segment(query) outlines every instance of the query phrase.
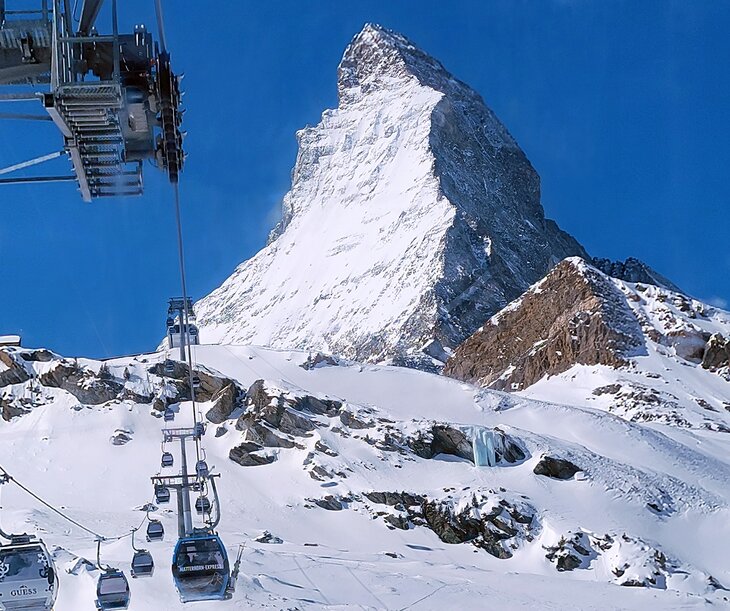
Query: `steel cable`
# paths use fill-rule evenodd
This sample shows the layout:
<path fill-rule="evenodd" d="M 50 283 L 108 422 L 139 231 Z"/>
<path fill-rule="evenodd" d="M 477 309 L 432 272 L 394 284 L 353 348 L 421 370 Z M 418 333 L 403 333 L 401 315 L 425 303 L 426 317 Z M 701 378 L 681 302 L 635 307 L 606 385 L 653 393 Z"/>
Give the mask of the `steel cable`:
<path fill-rule="evenodd" d="M 43 505 L 70 523 L 82 530 L 94 536 L 96 541 L 111 542 L 118 541 L 130 536 L 132 532 L 126 532 L 125 534 L 116 536 L 106 536 L 99 533 L 75 520 L 28 488 L 11 475 L 0 465 L 0 476 L 7 482 L 12 482 L 22 490 Z M 139 525 L 135 530 L 139 530 L 149 517 L 147 513 Z"/>

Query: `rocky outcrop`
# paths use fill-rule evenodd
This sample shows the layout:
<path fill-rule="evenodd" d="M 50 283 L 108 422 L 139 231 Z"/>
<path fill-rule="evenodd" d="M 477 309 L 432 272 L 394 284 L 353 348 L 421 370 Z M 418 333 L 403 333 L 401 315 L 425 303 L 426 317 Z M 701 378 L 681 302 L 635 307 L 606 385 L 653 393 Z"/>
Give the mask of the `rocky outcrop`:
<path fill-rule="evenodd" d="M 319 507 L 326 510 L 331 511 L 340 511 L 344 509 L 344 505 L 341 499 L 336 496 L 332 495 L 326 495 L 325 497 L 316 499 L 306 499 L 309 501 L 315 503 Z"/>
<path fill-rule="evenodd" d="M 193 373 L 198 377 L 200 385 L 195 391 L 196 400 L 202 402 L 214 400 L 228 387 L 232 394 L 237 387 L 236 382 L 201 366 L 196 366 Z M 189 401 L 192 397 L 189 378 L 189 369 L 186 363 L 178 361 L 170 361 L 173 365 L 172 371 L 166 371 L 166 362 L 159 362 L 149 368 L 149 372 L 154 375 L 169 380 L 174 384 L 177 391 L 175 397 L 175 401 Z M 220 413 L 224 412 L 231 404 L 221 408 Z M 235 390 L 236 397 L 240 390 Z"/>
<path fill-rule="evenodd" d="M 543 456 L 535 466 L 533 472 L 537 475 L 545 476 L 553 479 L 564 480 L 571 479 L 577 472 L 582 471 L 582 468 L 565 459 L 558 458 L 550 456 Z"/>
<path fill-rule="evenodd" d="M 420 431 L 415 435 L 407 437 L 402 442 L 419 457 L 429 459 L 441 454 L 456 456 L 469 461 L 474 465 L 475 461 L 471 431 L 446 424 L 434 424 L 429 429 Z M 526 458 L 526 451 L 516 439 L 497 428 L 491 430 L 495 438 L 495 456 L 497 464 L 503 463 L 512 464 L 522 461 Z"/>
<path fill-rule="evenodd" d="M 80 403 L 88 405 L 98 405 L 106 403 L 118 397 L 124 389 L 124 385 L 112 377 L 103 367 L 98 374 L 92 370 L 64 360 L 58 362 L 52 368 L 38 376 L 39 381 L 43 386 L 63 389 L 75 397 Z"/>
<path fill-rule="evenodd" d="M 259 455 L 249 456 L 250 452 L 256 452 L 264 448 L 284 448 L 303 447 L 302 440 L 312 436 L 312 432 L 319 426 L 316 416 L 335 418 L 343 413 L 341 402 L 325 398 L 319 398 L 308 394 L 280 388 L 260 379 L 253 383 L 245 394 L 245 412 L 236 420 L 236 428 L 243 433 L 246 443 L 232 451 L 231 458 L 240 464 L 267 464 L 259 462 Z M 267 461 L 271 462 L 276 458 L 267 454 Z M 318 441 L 321 447 L 325 447 Z"/>
<path fill-rule="evenodd" d="M 274 535 L 269 531 L 265 530 L 262 534 L 254 539 L 256 542 L 266 544 L 281 544 L 284 542 L 281 538 Z"/>
<path fill-rule="evenodd" d="M 213 405 L 206 414 L 206 419 L 215 424 L 220 424 L 229 418 L 238 405 L 242 398 L 240 390 L 234 382 L 229 382 L 218 391 L 211 399 Z"/>
<path fill-rule="evenodd" d="M 588 568 L 598 554 L 596 550 L 608 550 L 613 544 L 613 539 L 609 536 L 599 537 L 582 532 L 570 532 L 560 538 L 555 545 L 546 546 L 546 558 L 555 564 L 556 569 L 561 572 L 570 571 L 581 568 Z"/>
<path fill-rule="evenodd" d="M 545 216 L 541 201 L 539 176 L 509 132 L 476 92 L 448 72 L 443 66 L 402 35 L 370 23 L 348 45 L 338 69 L 339 108 L 325 111 L 319 124 L 298 132 L 299 150 L 290 190 L 283 200 L 283 217 L 263 251 L 241 265 L 218 289 L 196 304 L 197 319 L 208 341 L 320 350 L 358 361 L 384 361 L 427 368 L 473 333 L 482 323 L 568 255 L 587 256 L 582 246 Z"/>
<path fill-rule="evenodd" d="M 11 385 L 24 383 L 29 380 L 31 376 L 20 357 L 18 352 L 12 349 L 0 349 L 0 388 Z"/>
<path fill-rule="evenodd" d="M 130 442 L 133 438 L 133 431 L 126 429 L 117 429 L 112 436 L 110 440 L 112 444 L 118 446 L 125 445 Z"/>
<path fill-rule="evenodd" d="M 173 361 L 173 370 L 169 372 L 162 361 L 148 366 L 148 356 L 135 357 L 125 368 L 117 367 L 106 362 L 63 358 L 47 350 L 11 347 L 0 350 L 0 387 L 5 389 L 0 397 L 0 413 L 5 421 L 24 414 L 34 407 L 55 401 L 60 390 L 73 396 L 78 402 L 77 407 L 102 405 L 112 402 L 127 402 L 151 406 L 153 415 L 160 416 L 169 405 L 189 400 L 191 396 L 187 364 Z M 241 405 L 245 394 L 236 382 L 208 368 L 197 366 L 194 372 L 200 383 L 196 391 L 196 399 L 201 402 L 211 401 L 212 405 L 207 414 L 208 419 L 216 424 L 222 423 Z"/>
<path fill-rule="evenodd" d="M 502 390 L 517 390 L 524 389 L 547 375 L 559 374 L 576 364 L 600 364 L 618 367 L 627 364 L 629 357 L 644 350 L 644 338 L 641 328 L 625 298 L 609 278 L 579 258 L 564 260 L 541 281 L 491 319 L 457 349 L 444 368 L 444 374 L 465 381 Z"/>
<path fill-rule="evenodd" d="M 229 459 L 242 466 L 259 466 L 273 463 L 276 459 L 275 455 L 271 454 L 265 452 L 263 446 L 252 442 L 245 442 L 233 448 L 229 451 Z"/>
<path fill-rule="evenodd" d="M 236 428 L 250 433 L 252 438 L 271 446 L 281 444 L 280 437 L 274 430 L 293 437 L 308 437 L 315 426 L 311 419 L 299 413 L 295 406 L 302 403 L 301 397 L 297 397 L 287 400 L 286 394 L 272 387 L 268 386 L 264 380 L 258 380 L 248 389 L 246 403 L 247 410 L 237 421 Z"/>
<path fill-rule="evenodd" d="M 403 508 L 413 506 L 421 506 L 426 500 L 425 496 L 404 492 L 387 492 L 369 491 L 362 494 L 373 503 L 391 506 L 399 506 Z"/>
<path fill-rule="evenodd" d="M 307 359 L 299 366 L 306 370 L 312 370 L 319 367 L 334 366 L 339 366 L 339 361 L 336 356 L 321 353 L 320 351 L 315 353 L 310 353 Z"/>
<path fill-rule="evenodd" d="M 704 582 L 708 591 L 725 589 L 715 578 L 691 567 L 684 566 L 676 559 L 669 556 L 663 551 L 641 539 L 624 533 L 618 535 L 614 533 L 601 535 L 582 529 L 565 533 L 554 545 L 544 546 L 546 557 L 560 571 L 587 570 L 600 563 L 612 582 L 625 587 L 639 587 L 665 589 L 671 580 L 676 576 L 681 583 L 692 578 L 698 583 Z"/>
<path fill-rule="evenodd" d="M 713 334 L 709 339 L 704 349 L 702 357 L 702 367 L 711 370 L 717 370 L 724 367 L 730 367 L 730 339 L 726 338 L 719 334 Z"/>
<path fill-rule="evenodd" d="M 448 495 L 443 498 L 430 498 L 424 495 L 402 492 L 367 492 L 362 494 L 371 502 L 392 507 L 396 512 L 376 512 L 377 516 L 382 517 L 391 528 L 405 529 L 416 526 L 429 527 L 444 543 L 453 544 L 468 543 L 484 550 L 496 558 L 506 559 L 511 557 L 522 541 L 532 539 L 539 526 L 534 508 L 523 500 L 509 499 L 491 490 L 477 490 L 459 495 Z"/>
<path fill-rule="evenodd" d="M 0 415 L 4 421 L 9 421 L 14 418 L 25 414 L 30 411 L 30 406 L 26 406 L 22 402 L 13 400 L 0 395 Z"/>
<path fill-rule="evenodd" d="M 590 261 L 592 265 L 607 275 L 627 282 L 651 284 L 678 293 L 684 292 L 669 280 L 638 259 L 630 257 L 623 261 L 614 261 L 604 258 L 594 258 Z"/>

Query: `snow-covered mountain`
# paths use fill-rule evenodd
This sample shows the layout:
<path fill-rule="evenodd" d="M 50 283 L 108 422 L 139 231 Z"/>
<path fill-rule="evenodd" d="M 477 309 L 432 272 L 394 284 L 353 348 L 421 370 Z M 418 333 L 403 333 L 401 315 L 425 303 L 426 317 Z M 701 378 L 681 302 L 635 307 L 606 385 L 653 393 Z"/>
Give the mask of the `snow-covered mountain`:
<path fill-rule="evenodd" d="M 444 360 L 443 348 L 454 348 L 490 316 L 521 293 L 567 255 L 587 256 L 580 245 L 545 217 L 540 200 L 540 179 L 523 152 L 479 95 L 404 37 L 376 25 L 366 25 L 347 48 L 338 70 L 339 108 L 325 111 L 319 124 L 298 132 L 299 151 L 290 191 L 284 199 L 284 214 L 267 247 L 242 265 L 215 291 L 195 305 L 205 342 L 231 342 L 323 350 L 362 361 L 418 362 L 426 345 L 429 353 Z"/>
<path fill-rule="evenodd" d="M 209 463 L 220 473 L 223 516 L 219 531 L 232 556 L 240 543 L 246 545 L 235 597 L 228 603 L 196 603 L 199 609 L 482 609 L 486 600 L 505 609 L 678 609 L 722 608 L 730 604 L 727 548 L 730 543 L 730 470 L 727 434 L 709 430 L 695 431 L 663 422 L 633 423 L 602 410 L 560 405 L 485 389 L 413 369 L 358 364 L 320 354 L 220 345 L 196 348 L 204 410 L 210 422 L 204 442 Z M 21 482 L 83 524 L 111 538 L 139 525 L 152 492 L 149 476 L 160 471 L 160 416 L 166 404 L 177 412 L 175 426 L 190 425 L 184 371 L 165 372 L 166 352 L 101 362 L 63 358 L 45 350 L 2 349 L 1 382 L 4 407 L 18 407 L 0 423 L 0 464 Z M 93 537 L 68 523 L 9 483 L 1 488 L 4 530 L 39 532 L 54 552 L 61 585 L 56 611 L 93 609 L 96 547 Z M 132 580 L 132 610 L 143 611 L 183 609 L 172 584 L 170 562 L 174 536 L 160 543 L 145 543 L 158 565 L 153 577 Z M 128 539 L 102 544 L 102 561 L 129 572 L 132 549 Z M 160 505 L 151 513 L 174 535 L 177 519 L 169 505 Z"/>

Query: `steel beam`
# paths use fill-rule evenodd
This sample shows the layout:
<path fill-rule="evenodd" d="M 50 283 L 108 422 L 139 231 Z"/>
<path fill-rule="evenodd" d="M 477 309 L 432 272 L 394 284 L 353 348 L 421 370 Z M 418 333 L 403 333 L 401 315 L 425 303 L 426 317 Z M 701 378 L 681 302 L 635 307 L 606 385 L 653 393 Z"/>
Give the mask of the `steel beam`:
<path fill-rule="evenodd" d="M 82 34 L 88 34 L 93 26 L 97 18 L 104 1 L 105 0 L 84 0 L 82 7 L 79 25 L 79 32 Z"/>
<path fill-rule="evenodd" d="M 71 182 L 77 181 L 75 176 L 44 176 L 42 177 L 29 177 L 7 178 L 0 178 L 0 185 L 7 184 L 19 184 L 42 183 Z"/>
<path fill-rule="evenodd" d="M 58 151 L 53 153 L 37 157 L 30 160 L 15 164 L 5 168 L 0 169 L 0 175 L 7 174 L 52 160 L 53 160 L 63 155 L 65 151 Z"/>
<path fill-rule="evenodd" d="M 22 92 L 14 93 L 0 94 L 0 102 L 22 102 L 27 101 L 42 100 L 44 95 L 43 93 L 29 92 Z"/>
<path fill-rule="evenodd" d="M 0 120 L 23 120 L 40 121 L 44 121 L 48 122 L 53 120 L 48 116 L 31 114 L 19 113 L 0 113 Z"/>

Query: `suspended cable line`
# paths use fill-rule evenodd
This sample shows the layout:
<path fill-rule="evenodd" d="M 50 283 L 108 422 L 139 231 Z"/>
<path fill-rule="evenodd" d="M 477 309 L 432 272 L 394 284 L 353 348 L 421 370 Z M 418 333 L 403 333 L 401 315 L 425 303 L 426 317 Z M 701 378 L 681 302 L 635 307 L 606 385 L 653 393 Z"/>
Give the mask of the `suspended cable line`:
<path fill-rule="evenodd" d="M 75 520 L 28 488 L 11 475 L 0 465 L 0 484 L 11 482 L 40 503 L 67 521 L 84 531 L 94 536 L 96 541 L 110 542 L 121 540 L 131 535 L 131 531 L 119 536 L 106 536 L 99 533 Z M 140 524 L 135 530 L 139 530 L 148 518 L 147 514 Z"/>
<path fill-rule="evenodd" d="M 183 318 L 180 337 L 183 343 L 188 365 L 188 381 L 190 386 L 193 417 L 193 424 L 196 429 L 198 425 L 198 415 L 196 406 L 194 364 L 191 345 L 189 340 L 190 326 L 190 315 L 187 290 L 185 259 L 181 214 L 179 183 L 173 183 L 175 206 L 175 212 L 178 246 L 178 251 L 183 307 Z M 195 441 L 197 462 L 201 460 L 200 436 L 196 436 Z"/>

